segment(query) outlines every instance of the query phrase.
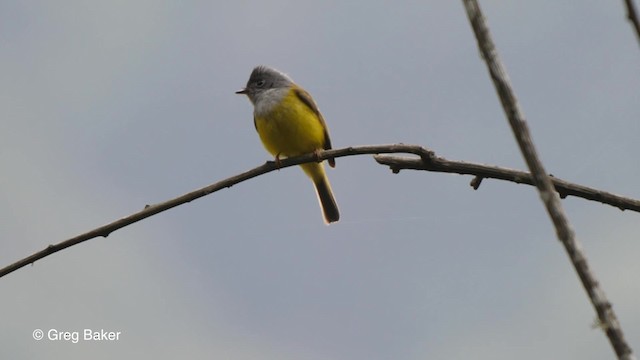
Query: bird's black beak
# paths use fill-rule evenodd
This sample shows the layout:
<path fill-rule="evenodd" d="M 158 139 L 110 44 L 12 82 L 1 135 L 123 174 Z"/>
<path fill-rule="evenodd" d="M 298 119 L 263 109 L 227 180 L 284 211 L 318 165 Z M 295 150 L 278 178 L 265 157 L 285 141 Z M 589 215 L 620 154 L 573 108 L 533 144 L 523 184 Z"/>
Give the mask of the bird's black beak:
<path fill-rule="evenodd" d="M 247 94 L 247 89 L 245 88 L 240 90 L 239 90 L 234 93 L 236 94 Z"/>

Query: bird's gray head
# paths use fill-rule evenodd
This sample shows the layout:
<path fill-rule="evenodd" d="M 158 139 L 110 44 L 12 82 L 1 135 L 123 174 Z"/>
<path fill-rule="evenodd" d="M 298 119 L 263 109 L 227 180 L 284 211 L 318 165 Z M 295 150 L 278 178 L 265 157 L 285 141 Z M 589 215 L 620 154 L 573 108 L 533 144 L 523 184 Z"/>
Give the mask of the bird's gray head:
<path fill-rule="evenodd" d="M 265 66 L 259 66 L 254 68 L 252 72 L 245 88 L 236 92 L 236 94 L 244 94 L 248 96 L 252 103 L 256 104 L 256 99 L 261 97 L 264 94 L 270 90 L 288 88 L 294 83 L 286 74 L 272 68 Z"/>

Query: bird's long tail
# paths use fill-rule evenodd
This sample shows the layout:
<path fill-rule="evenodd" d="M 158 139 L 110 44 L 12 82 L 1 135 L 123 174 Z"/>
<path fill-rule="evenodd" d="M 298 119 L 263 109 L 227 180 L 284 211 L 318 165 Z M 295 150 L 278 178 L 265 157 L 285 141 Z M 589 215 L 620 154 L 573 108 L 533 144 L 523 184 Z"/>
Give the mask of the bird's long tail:
<path fill-rule="evenodd" d="M 303 170 L 310 176 L 313 181 L 324 219 L 327 224 L 338 221 L 340 216 L 337 204 L 333 195 L 329 181 L 324 171 L 323 165 L 318 163 L 311 163 L 302 165 Z"/>

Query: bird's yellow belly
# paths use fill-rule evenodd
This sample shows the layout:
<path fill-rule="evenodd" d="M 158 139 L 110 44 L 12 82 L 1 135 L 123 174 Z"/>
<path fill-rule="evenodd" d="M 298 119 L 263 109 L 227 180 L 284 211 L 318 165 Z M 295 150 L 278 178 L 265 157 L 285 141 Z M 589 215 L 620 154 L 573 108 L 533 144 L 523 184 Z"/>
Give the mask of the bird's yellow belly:
<path fill-rule="evenodd" d="M 263 114 L 255 114 L 255 123 L 257 131 L 265 147 L 272 155 L 277 156 L 289 157 L 312 152 L 323 148 L 325 133 L 320 120 L 314 112 L 297 98 L 295 94 L 289 92 L 278 105 L 274 106 L 271 110 Z"/>

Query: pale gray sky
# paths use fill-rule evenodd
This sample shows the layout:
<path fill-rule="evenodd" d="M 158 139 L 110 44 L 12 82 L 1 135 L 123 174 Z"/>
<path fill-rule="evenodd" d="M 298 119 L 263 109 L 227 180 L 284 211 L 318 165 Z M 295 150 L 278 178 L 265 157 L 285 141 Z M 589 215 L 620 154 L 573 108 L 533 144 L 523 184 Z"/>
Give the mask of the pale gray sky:
<path fill-rule="evenodd" d="M 0 356 L 9 359 L 211 358 L 216 359 L 464 359 L 615 358 L 603 332 L 591 328 L 595 315 L 532 187 L 487 180 L 477 192 L 469 188 L 470 177 L 407 171 L 396 175 L 363 156 L 339 159 L 336 169 L 327 170 L 342 214 L 339 224 L 324 226 L 311 184 L 298 169 L 288 169 L 263 176 L 56 254 L 0 279 Z M 283 71 L 314 95 L 329 125 L 334 147 L 397 142 L 420 144 L 447 158 L 525 169 L 501 109 L 460 1 L 189 2 L 131 1 L 3 1 L 0 6 L 0 267 L 47 246 L 164 200 L 249 169 L 270 159 L 253 128 L 249 101 L 235 94 L 256 64 L 267 64 Z M 640 134 L 640 51 L 621 2 L 589 1 L 579 3 L 482 1 L 484 11 L 548 171 L 561 178 L 640 199 L 637 139 Z M 636 353 L 640 350 L 640 251 L 638 214 L 571 197 L 562 203 Z M 49 329 L 81 332 L 86 328 L 121 332 L 120 341 L 52 341 L 45 338 Z M 32 339 L 34 329 L 44 329 L 45 340 Z"/>

